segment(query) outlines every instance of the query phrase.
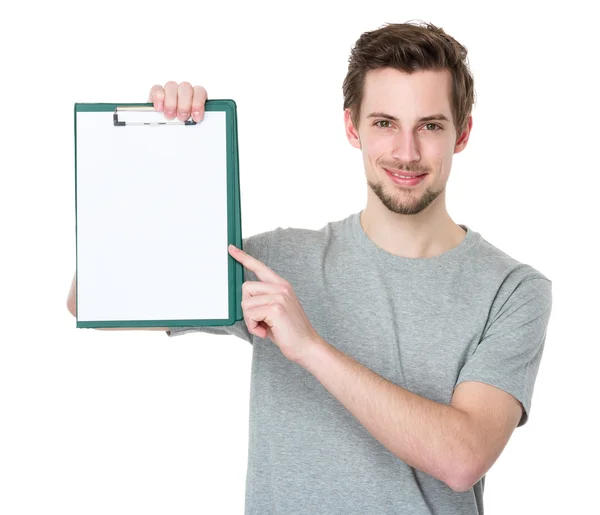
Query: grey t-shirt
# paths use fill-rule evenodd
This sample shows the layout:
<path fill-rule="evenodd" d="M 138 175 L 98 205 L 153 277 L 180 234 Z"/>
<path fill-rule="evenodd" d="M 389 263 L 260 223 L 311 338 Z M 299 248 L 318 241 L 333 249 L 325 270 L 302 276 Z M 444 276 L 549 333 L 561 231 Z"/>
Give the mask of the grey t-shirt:
<path fill-rule="evenodd" d="M 480 234 L 461 224 L 467 235 L 457 247 L 431 258 L 407 258 L 388 253 L 373 243 L 360 225 L 360 212 L 339 221 L 331 222 L 319 230 L 280 228 L 243 239 L 243 248 L 292 284 L 295 292 L 315 330 L 324 340 L 390 381 L 421 396 L 449 406 L 455 386 L 464 381 L 480 381 L 506 391 L 521 402 L 525 410 L 518 426 L 523 425 L 529 417 L 534 384 L 543 350 L 552 302 L 551 281 L 530 265 L 520 263 L 486 241 Z M 406 464 L 375 439 L 358 420 L 305 369 L 287 359 L 272 341 L 250 334 L 243 320 L 231 326 L 169 329 L 169 336 L 197 332 L 233 334 L 253 344 L 251 379 L 248 464 L 246 486 L 246 515 L 338 514 L 342 515 L 433 514 L 454 515 L 483 514 L 484 477 L 466 492 L 455 492 L 443 482 Z M 244 268 L 244 280 L 257 281 L 256 275 Z"/>

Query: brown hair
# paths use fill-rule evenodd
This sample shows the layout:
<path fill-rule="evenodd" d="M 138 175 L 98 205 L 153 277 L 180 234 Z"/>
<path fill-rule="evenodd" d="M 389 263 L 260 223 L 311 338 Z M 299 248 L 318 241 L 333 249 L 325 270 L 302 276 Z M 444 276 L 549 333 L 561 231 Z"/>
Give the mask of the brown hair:
<path fill-rule="evenodd" d="M 452 76 L 451 109 L 458 138 L 466 128 L 471 109 L 475 101 L 474 81 L 467 62 L 467 49 L 440 28 L 425 22 L 415 23 L 408 22 L 400 24 L 387 24 L 378 29 L 363 33 L 356 42 L 351 52 L 347 74 L 343 83 L 344 109 L 351 108 L 353 126 L 358 127 L 366 73 L 371 70 L 387 67 L 410 73 L 422 70 L 439 70 L 448 69 Z"/>

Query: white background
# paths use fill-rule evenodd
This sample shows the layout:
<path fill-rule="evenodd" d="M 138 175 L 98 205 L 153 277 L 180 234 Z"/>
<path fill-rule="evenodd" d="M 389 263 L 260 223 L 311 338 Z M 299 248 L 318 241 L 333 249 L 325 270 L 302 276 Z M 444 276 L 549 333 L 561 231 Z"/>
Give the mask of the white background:
<path fill-rule="evenodd" d="M 280 226 L 318 229 L 365 207 L 367 188 L 360 154 L 344 137 L 341 88 L 350 49 L 361 33 L 388 23 L 418 19 L 435 23 L 467 47 L 477 93 L 472 134 L 466 150 L 455 156 L 447 190 L 447 208 L 455 223 L 465 223 L 507 254 L 540 270 L 553 281 L 553 310 L 528 424 L 517 430 L 486 478 L 485 514 L 589 513 L 596 509 L 598 446 L 598 298 L 600 287 L 597 256 L 599 175 L 598 152 L 599 127 L 597 65 L 597 24 L 585 2 L 571 1 L 555 8 L 544 2 L 471 3 L 375 1 L 365 2 L 237 3 L 108 1 L 100 3 L 30 2 L 3 9 L 0 42 L 2 46 L 0 187 L 2 332 L 0 336 L 0 514 L 243 514 L 248 436 L 248 410 L 251 345 L 236 337 L 189 334 L 170 339 L 163 332 L 78 330 L 65 302 L 75 269 L 73 106 L 75 102 L 146 102 L 150 86 L 172 80 L 206 86 L 210 98 L 234 98 L 238 105 L 244 237 Z"/>

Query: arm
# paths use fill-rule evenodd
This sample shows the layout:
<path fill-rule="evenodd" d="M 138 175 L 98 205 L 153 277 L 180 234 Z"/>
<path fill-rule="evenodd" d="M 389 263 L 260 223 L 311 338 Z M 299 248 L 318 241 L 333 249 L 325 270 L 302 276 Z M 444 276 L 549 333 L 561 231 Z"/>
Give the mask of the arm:
<path fill-rule="evenodd" d="M 474 351 L 463 366 L 456 381 L 450 405 L 433 401 L 415 394 L 390 382 L 326 342 L 310 324 L 290 283 L 257 259 L 231 246 L 231 255 L 254 273 L 259 281 L 244 282 L 242 306 L 245 320 L 251 333 L 263 338 L 267 337 L 280 348 L 285 357 L 306 369 L 382 444 L 404 462 L 445 483 L 456 492 L 467 491 L 484 475 L 501 453 L 515 428 L 526 421 L 535 377 L 541 358 L 551 306 L 551 282 L 534 271 L 514 268 L 519 271 L 503 283 L 505 288 L 495 297 L 501 308 L 494 311 L 491 323 Z"/>
<path fill-rule="evenodd" d="M 320 339 L 313 347 L 313 352 L 299 363 L 318 379 L 328 391 L 340 401 L 378 441 L 406 463 L 442 481 L 457 492 L 466 491 L 483 476 L 495 461 L 505 446 L 521 415 L 521 404 L 509 394 L 486 384 L 474 382 L 461 383 L 456 389 L 450 406 L 438 403 L 415 394 L 392 383 Z"/>
<path fill-rule="evenodd" d="M 76 317 L 76 273 L 75 273 L 72 281 L 67 300 L 67 307 L 69 311 L 72 315 Z"/>

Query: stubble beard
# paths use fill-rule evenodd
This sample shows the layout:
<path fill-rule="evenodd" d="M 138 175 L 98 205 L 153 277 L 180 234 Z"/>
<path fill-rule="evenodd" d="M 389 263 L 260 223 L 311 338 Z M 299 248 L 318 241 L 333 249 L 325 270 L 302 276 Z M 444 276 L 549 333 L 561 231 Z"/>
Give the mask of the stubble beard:
<path fill-rule="evenodd" d="M 394 191 L 391 195 L 386 191 L 385 180 L 377 183 L 367 180 L 368 185 L 377 196 L 386 208 L 392 212 L 405 215 L 415 215 L 421 212 L 429 206 L 444 190 L 445 186 L 440 191 L 434 191 L 431 187 L 427 187 L 424 193 L 418 196 L 418 184 L 417 188 L 403 188 L 397 185 L 391 185 Z"/>

